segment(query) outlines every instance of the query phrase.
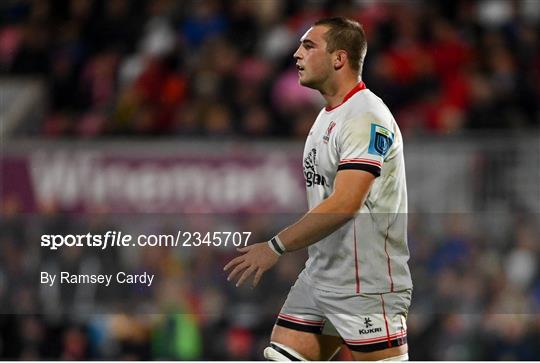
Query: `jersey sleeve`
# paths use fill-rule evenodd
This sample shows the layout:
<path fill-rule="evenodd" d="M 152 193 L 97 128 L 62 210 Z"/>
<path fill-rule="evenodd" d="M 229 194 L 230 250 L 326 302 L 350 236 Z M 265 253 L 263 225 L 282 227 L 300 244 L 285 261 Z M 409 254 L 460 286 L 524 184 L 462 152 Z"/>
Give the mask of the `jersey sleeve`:
<path fill-rule="evenodd" d="M 338 139 L 339 161 L 338 170 L 363 170 L 371 173 L 376 177 L 380 176 L 384 159 L 393 143 L 394 139 L 394 134 L 378 120 L 374 117 L 364 116 L 349 120 L 344 124 Z"/>

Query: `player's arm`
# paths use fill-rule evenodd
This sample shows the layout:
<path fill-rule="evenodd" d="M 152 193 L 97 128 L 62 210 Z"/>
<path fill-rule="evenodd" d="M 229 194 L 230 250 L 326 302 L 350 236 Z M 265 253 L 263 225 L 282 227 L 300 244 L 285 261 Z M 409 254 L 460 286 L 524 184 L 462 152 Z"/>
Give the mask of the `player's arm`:
<path fill-rule="evenodd" d="M 334 192 L 327 198 L 305 215 L 298 221 L 278 234 L 278 237 L 287 251 L 294 251 L 308 246 L 319 241 L 335 231 L 349 220 L 353 218 L 355 214 L 362 206 L 368 194 L 372 184 L 375 178 L 373 174 L 360 170 L 341 170 L 336 175 L 334 187 Z"/>
<path fill-rule="evenodd" d="M 299 220 L 278 234 L 279 241 L 285 251 L 294 251 L 308 246 L 319 241 L 333 232 L 354 217 L 355 213 L 359 210 L 368 194 L 375 177 L 372 173 L 361 170 L 341 170 L 336 175 L 334 187 L 334 192 L 317 206 L 307 213 Z M 272 250 L 267 242 L 262 242 L 238 250 L 244 254 L 239 256 L 228 263 L 225 267 L 225 271 L 231 270 L 228 280 L 233 279 L 241 274 L 236 286 L 241 285 L 250 275 L 255 274 L 253 286 L 257 285 L 263 273 L 274 265 L 279 258 L 279 254 Z"/>

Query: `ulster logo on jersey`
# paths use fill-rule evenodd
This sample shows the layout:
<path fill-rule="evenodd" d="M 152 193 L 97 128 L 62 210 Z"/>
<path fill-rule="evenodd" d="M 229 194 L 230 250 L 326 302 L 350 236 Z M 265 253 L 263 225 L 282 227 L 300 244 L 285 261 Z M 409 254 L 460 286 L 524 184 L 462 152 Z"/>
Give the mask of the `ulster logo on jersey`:
<path fill-rule="evenodd" d="M 331 122 L 328 127 L 324 136 L 323 137 L 323 141 L 326 145 L 328 143 L 330 136 L 331 133 L 334 128 L 335 128 L 336 124 L 334 121 L 331 121 Z"/>
<path fill-rule="evenodd" d="M 304 174 L 306 181 L 307 187 L 311 187 L 314 185 L 320 185 L 327 186 L 326 178 L 316 172 L 316 163 L 317 149 L 313 148 L 308 155 L 304 160 Z"/>
<path fill-rule="evenodd" d="M 394 134 L 387 129 L 379 125 L 371 124 L 371 131 L 369 148 L 368 149 L 368 153 L 384 157 L 392 145 L 394 140 Z"/>

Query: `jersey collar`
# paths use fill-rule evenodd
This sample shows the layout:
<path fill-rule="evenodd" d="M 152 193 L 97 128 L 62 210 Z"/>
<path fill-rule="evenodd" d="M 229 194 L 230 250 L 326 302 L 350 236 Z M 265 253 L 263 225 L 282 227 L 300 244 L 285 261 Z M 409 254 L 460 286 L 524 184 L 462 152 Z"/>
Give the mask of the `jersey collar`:
<path fill-rule="evenodd" d="M 365 86 L 364 82 L 360 81 L 357 85 L 346 94 L 341 103 L 333 107 L 326 106 L 324 111 L 331 111 L 337 108 L 342 105 L 347 101 L 355 94 L 360 91 L 366 89 L 366 84 Z"/>

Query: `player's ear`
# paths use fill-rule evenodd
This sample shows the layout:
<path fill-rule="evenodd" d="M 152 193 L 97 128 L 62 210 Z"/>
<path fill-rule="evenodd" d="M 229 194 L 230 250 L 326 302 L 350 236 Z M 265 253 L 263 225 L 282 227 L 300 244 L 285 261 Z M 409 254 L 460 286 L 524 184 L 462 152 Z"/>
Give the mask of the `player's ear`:
<path fill-rule="evenodd" d="M 334 52 L 333 62 L 333 66 L 335 70 L 341 69 L 346 63 L 347 61 L 347 52 L 344 50 L 338 50 Z"/>

